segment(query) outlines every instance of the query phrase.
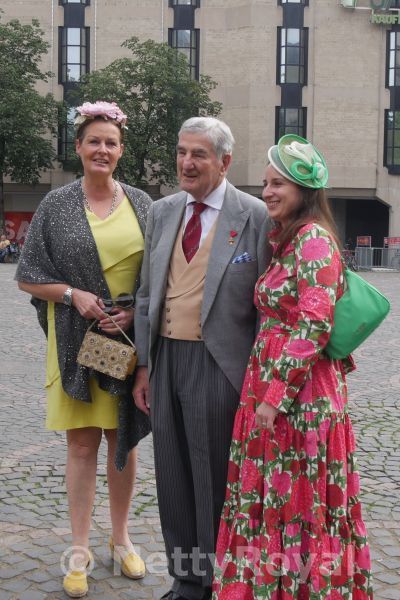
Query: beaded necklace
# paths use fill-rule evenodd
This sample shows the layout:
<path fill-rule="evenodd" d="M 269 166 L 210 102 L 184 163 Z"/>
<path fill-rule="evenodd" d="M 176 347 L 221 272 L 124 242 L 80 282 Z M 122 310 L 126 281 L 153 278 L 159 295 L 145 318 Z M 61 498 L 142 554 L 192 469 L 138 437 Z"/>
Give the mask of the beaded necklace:
<path fill-rule="evenodd" d="M 106 216 L 106 218 L 112 214 L 116 207 L 117 196 L 118 194 L 118 188 L 117 183 L 114 179 L 113 181 L 114 185 L 114 190 L 111 203 L 110 208 Z M 94 212 L 88 201 L 85 191 L 84 192 L 83 182 L 81 182 L 81 186 L 85 208 L 90 212 Z"/>

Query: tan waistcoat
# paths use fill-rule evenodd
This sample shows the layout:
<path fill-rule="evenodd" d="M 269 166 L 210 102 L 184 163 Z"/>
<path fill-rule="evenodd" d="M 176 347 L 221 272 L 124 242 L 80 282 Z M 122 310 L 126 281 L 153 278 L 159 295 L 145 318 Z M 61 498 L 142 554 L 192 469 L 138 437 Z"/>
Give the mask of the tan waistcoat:
<path fill-rule="evenodd" d="M 175 339 L 194 341 L 202 341 L 201 322 L 201 310 L 205 279 L 210 252 L 216 229 L 216 221 L 210 231 L 190 263 L 187 263 L 182 247 L 182 233 L 183 229 L 181 226 L 175 243 L 170 262 L 166 293 L 161 319 L 160 335 Z"/>

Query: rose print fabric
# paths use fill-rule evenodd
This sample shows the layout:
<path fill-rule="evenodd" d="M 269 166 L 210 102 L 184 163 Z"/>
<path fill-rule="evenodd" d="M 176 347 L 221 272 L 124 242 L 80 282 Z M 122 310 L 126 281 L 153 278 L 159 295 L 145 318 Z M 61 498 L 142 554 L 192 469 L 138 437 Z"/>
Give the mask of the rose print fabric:
<path fill-rule="evenodd" d="M 261 317 L 261 327 L 250 357 L 234 427 L 230 456 L 226 497 L 218 536 L 213 594 L 213 600 L 250 600 L 257 599 L 280 600 L 368 600 L 372 598 L 369 549 L 359 499 L 359 476 L 354 455 L 355 442 L 347 407 L 346 371 L 353 367 L 350 357 L 347 361 L 332 360 L 323 353 L 332 326 L 335 301 L 342 294 L 343 278 L 340 255 L 329 234 L 318 224 L 310 224 L 301 228 L 293 242 L 287 246 L 282 256 L 274 257 L 269 268 L 256 284 L 255 301 Z M 274 435 L 255 427 L 255 410 L 262 401 L 279 408 Z"/>

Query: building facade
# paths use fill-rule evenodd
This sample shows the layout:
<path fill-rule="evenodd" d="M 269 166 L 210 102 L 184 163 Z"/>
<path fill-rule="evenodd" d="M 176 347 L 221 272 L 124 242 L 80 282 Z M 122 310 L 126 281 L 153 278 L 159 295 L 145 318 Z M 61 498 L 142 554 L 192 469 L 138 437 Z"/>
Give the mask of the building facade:
<path fill-rule="evenodd" d="M 266 162 L 266 150 L 284 133 L 297 133 L 312 140 L 325 156 L 330 171 L 329 194 L 342 239 L 355 245 L 357 236 L 371 236 L 372 246 L 383 246 L 385 236 L 400 236 L 400 1 L 394 0 L 43 0 L 2 0 L 3 21 L 16 18 L 26 23 L 37 17 L 51 47 L 42 67 L 56 75 L 42 92 L 51 91 L 57 99 L 66 98 L 70 89 L 77 85 L 82 74 L 103 67 L 124 54 L 121 43 L 132 36 L 166 42 L 186 54 L 193 78 L 204 72 L 219 83 L 213 97 L 223 103 L 222 118 L 231 126 L 237 143 L 229 180 L 238 187 L 259 196 Z M 33 188 L 9 181 L 5 187 L 5 205 L 9 215 L 33 211 L 46 191 L 72 180 L 74 176 L 60 165 L 44 175 L 40 185 Z M 72 140 L 67 126 L 60 134 L 58 150 L 61 160 Z"/>

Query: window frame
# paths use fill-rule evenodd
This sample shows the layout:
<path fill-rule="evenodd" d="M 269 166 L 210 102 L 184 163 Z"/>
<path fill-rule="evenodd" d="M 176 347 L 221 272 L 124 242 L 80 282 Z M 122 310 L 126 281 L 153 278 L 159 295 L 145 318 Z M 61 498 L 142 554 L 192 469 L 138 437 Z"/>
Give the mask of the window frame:
<path fill-rule="evenodd" d="M 191 75 L 193 79 L 198 80 L 199 78 L 199 60 L 200 54 L 199 50 L 200 40 L 200 29 L 196 28 L 192 29 L 180 28 L 173 28 L 168 29 L 168 42 L 170 47 L 185 54 L 187 54 L 181 50 L 189 48 L 190 53 L 190 60 L 188 64 Z M 190 46 L 182 46 L 174 45 L 174 37 L 178 38 L 178 31 L 190 31 Z M 194 55 L 195 61 L 193 65 L 192 59 Z M 194 46 L 193 43 L 193 38 L 194 40 Z"/>
<path fill-rule="evenodd" d="M 85 6 L 89 6 L 90 4 L 90 0 L 80 0 L 76 1 L 64 0 L 59 0 L 58 4 L 61 6 L 77 4 L 82 4 Z"/>
<path fill-rule="evenodd" d="M 275 144 L 284 134 L 289 133 L 299 135 L 300 137 L 307 138 L 307 107 L 296 107 L 276 106 L 275 111 Z M 289 128 L 297 130 L 294 131 L 288 131 L 289 127 L 287 123 L 286 115 L 286 111 L 297 111 L 297 125 Z M 284 130 L 281 134 L 281 112 L 284 111 Z M 301 119 L 303 121 L 301 125 L 300 123 Z M 299 118 L 301 113 L 302 119 Z"/>
<path fill-rule="evenodd" d="M 200 8 L 200 0 L 192 0 L 188 3 L 184 2 L 179 2 L 179 0 L 168 0 L 168 6 L 174 8 L 174 7 L 187 6 L 192 6 L 196 8 Z"/>
<path fill-rule="evenodd" d="M 400 86 L 400 35 L 400 31 L 391 29 L 387 31 L 386 56 L 386 63 L 385 86 L 387 88 L 395 87 Z M 391 46 L 393 36 L 395 40 L 393 51 Z M 393 78 L 393 83 L 391 83 L 391 75 L 392 71 L 394 73 Z M 398 59 L 399 65 L 396 67 L 396 54 Z M 391 58 L 393 55 L 393 66 L 391 66 Z"/>
<path fill-rule="evenodd" d="M 283 85 L 287 84 L 304 86 L 307 85 L 308 79 L 308 27 L 287 27 L 279 26 L 277 34 L 277 58 L 276 81 L 277 85 Z M 286 69 L 289 67 L 298 67 L 298 74 L 297 81 L 287 81 L 286 76 L 282 78 L 282 69 Z M 289 45 L 287 42 L 287 32 L 290 30 L 295 30 L 299 31 L 299 43 L 295 45 Z M 299 60 L 297 63 L 293 62 L 288 62 L 288 49 L 292 49 L 297 47 L 299 56 Z M 285 32 L 285 44 L 282 43 L 283 32 Z M 282 53 L 284 53 L 285 62 L 282 62 Z M 301 72 L 303 76 L 301 78 Z"/>
<path fill-rule="evenodd" d="M 385 109 L 384 116 L 385 120 L 384 125 L 384 139 L 383 164 L 388 170 L 389 174 L 400 175 L 400 110 Z M 389 115 L 391 112 L 393 116 L 392 121 L 393 124 L 391 128 L 388 127 L 389 121 Z M 395 152 L 397 149 L 399 157 L 398 159 L 398 163 L 395 162 Z M 395 142 L 396 132 L 398 132 L 398 146 Z M 389 145 L 389 135 L 392 131 L 392 141 Z M 398 115 L 398 125 L 396 128 L 396 112 Z M 389 151 L 391 155 L 391 161 L 388 160 Z"/>
<path fill-rule="evenodd" d="M 309 4 L 309 0 L 278 0 L 278 5 L 295 4 L 306 6 L 310 5 Z"/>
<path fill-rule="evenodd" d="M 59 83 L 63 85 L 80 83 L 82 76 L 89 72 L 90 68 L 89 59 L 90 61 L 90 27 L 71 27 L 61 26 L 59 29 Z M 75 29 L 80 30 L 80 44 L 68 44 L 68 30 Z M 68 62 L 68 48 L 79 48 L 79 62 Z M 69 79 L 68 74 L 68 65 L 79 65 L 79 79 Z M 83 52 L 86 60 L 82 61 Z M 64 43 L 64 35 L 66 36 L 65 41 L 67 43 Z M 85 43 L 82 44 L 83 37 Z"/>
<path fill-rule="evenodd" d="M 63 168 L 68 170 L 68 166 L 73 162 L 76 157 L 75 148 L 75 130 L 74 121 L 76 114 L 76 106 L 69 106 L 67 112 L 67 119 L 65 124 L 59 127 L 58 138 L 58 160 L 63 164 Z M 72 152 L 68 152 L 70 148 Z"/>

